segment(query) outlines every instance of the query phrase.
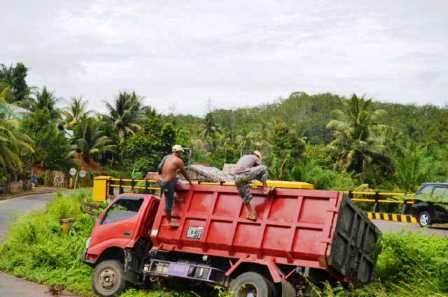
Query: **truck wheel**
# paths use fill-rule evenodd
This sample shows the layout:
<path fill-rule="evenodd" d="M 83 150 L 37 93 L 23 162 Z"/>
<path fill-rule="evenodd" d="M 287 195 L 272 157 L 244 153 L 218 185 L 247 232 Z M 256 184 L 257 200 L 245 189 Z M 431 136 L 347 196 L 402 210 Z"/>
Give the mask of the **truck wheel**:
<path fill-rule="evenodd" d="M 418 214 L 418 222 L 421 227 L 425 227 L 431 225 L 432 221 L 432 219 L 430 213 L 427 211 L 423 211 L 419 213 Z"/>
<path fill-rule="evenodd" d="M 260 274 L 253 272 L 247 272 L 238 276 L 238 277 L 231 281 L 230 286 L 230 291 L 234 297 L 273 297 L 274 295 L 273 289 L 274 287 L 272 283 Z"/>
<path fill-rule="evenodd" d="M 93 289 L 95 293 L 101 296 L 108 297 L 113 296 L 117 296 L 124 290 L 126 286 L 126 282 L 124 274 L 123 267 L 122 263 L 116 260 L 107 260 L 102 262 L 96 266 L 93 275 Z"/>

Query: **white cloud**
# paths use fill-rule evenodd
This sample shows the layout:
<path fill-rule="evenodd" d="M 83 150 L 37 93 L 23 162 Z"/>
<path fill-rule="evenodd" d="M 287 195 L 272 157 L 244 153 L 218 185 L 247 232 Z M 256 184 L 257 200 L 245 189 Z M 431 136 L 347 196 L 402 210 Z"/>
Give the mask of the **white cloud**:
<path fill-rule="evenodd" d="M 82 95 L 89 99 L 92 108 L 103 110 L 103 100 L 110 100 L 121 90 L 135 90 L 160 111 L 169 112 L 175 107 L 176 112 L 201 114 L 207 110 L 207 100 L 211 98 L 215 107 L 233 107 L 270 102 L 293 91 L 318 92 L 332 92 L 345 95 L 355 92 L 390 101 L 443 104 L 447 101 L 448 67 L 448 2 L 444 1 L 314 1 L 185 1 L 163 0 L 142 1 L 95 0 L 69 1 L 45 0 L 37 2 L 19 0 L 8 3 L 9 12 L 0 21 L 0 62 L 8 64 L 22 61 L 30 67 L 30 83 L 38 86 L 47 85 L 65 98 Z"/>

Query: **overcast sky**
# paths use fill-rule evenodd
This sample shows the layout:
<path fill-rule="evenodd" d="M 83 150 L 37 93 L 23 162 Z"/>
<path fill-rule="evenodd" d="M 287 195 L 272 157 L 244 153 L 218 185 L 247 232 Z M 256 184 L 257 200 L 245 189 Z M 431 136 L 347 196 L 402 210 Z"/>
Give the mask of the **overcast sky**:
<path fill-rule="evenodd" d="M 237 0 L 215 1 L 144 0 L 140 1 L 90 0 L 63 1 L 57 0 L 0 0 L 2 11 L 0 22 L 0 63 L 9 64 L 23 61 L 29 68 L 29 84 L 40 87 L 46 85 L 60 97 L 82 96 L 89 100 L 90 108 L 104 111 L 104 100 L 112 100 L 120 90 L 134 90 L 160 112 L 168 112 L 202 114 L 207 111 L 209 98 L 213 108 L 245 106 L 272 102 L 280 97 L 287 97 L 292 91 L 304 91 L 311 94 L 325 92 L 347 95 L 358 93 L 383 101 L 424 104 L 429 103 L 443 105 L 448 104 L 448 1 L 415 0 L 373 1 L 299 1 Z"/>

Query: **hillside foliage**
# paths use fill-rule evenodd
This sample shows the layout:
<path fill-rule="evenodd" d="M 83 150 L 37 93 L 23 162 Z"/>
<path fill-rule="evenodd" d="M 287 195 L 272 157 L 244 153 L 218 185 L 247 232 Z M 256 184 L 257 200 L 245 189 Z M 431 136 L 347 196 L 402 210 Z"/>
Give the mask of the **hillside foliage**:
<path fill-rule="evenodd" d="M 171 145 L 178 143 L 192 149 L 191 162 L 206 164 L 220 168 L 226 163 L 235 163 L 239 157 L 256 149 L 262 151 L 272 179 L 297 180 L 314 183 L 317 188 L 334 189 L 351 189 L 362 184 L 368 184 L 371 189 L 413 191 L 423 182 L 448 181 L 448 109 L 431 105 L 421 106 L 385 103 L 354 95 L 348 98 L 326 93 L 311 95 L 301 92 L 296 92 L 273 103 L 250 108 L 212 110 L 203 117 L 188 115 L 164 115 L 145 103 L 152 103 L 134 92 L 122 91 L 114 98 L 109 98 L 104 113 L 87 110 L 87 100 L 73 96 L 68 106 L 60 106 L 61 99 L 51 89 L 31 87 L 26 84 L 27 68 L 22 63 L 14 65 L 0 67 L 0 183 L 30 177 L 31 168 L 66 171 L 73 166 L 87 170 L 93 174 L 105 174 L 126 177 L 142 177 L 149 171 L 154 171 L 161 158 L 170 152 Z"/>

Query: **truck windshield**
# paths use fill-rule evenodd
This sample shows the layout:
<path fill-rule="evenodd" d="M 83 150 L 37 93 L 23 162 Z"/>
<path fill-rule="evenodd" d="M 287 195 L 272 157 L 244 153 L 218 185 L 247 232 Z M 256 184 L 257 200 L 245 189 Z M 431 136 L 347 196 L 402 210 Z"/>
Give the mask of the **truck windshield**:
<path fill-rule="evenodd" d="M 121 198 L 112 205 L 107 212 L 101 224 L 106 224 L 115 222 L 131 218 L 137 214 L 143 202 L 143 198 L 139 199 L 131 198 Z"/>

